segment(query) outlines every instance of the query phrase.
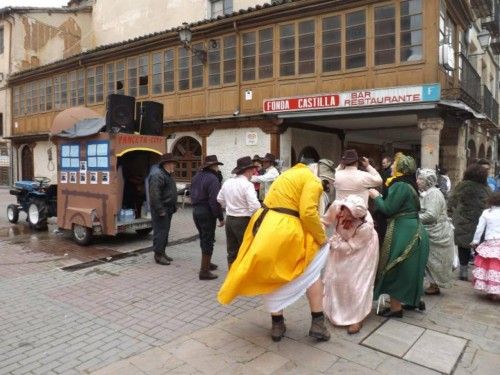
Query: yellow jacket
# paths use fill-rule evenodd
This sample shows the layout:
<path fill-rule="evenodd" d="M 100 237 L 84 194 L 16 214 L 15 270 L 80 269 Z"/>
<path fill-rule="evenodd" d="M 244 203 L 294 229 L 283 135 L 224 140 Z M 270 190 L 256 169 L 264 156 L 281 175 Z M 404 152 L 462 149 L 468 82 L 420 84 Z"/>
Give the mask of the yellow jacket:
<path fill-rule="evenodd" d="M 318 205 L 321 194 L 323 190 L 320 180 L 303 164 L 299 164 L 281 174 L 273 183 L 264 202 L 268 208 L 286 208 L 299 212 L 300 218 L 287 214 L 277 212 L 270 210 L 261 224 L 255 238 L 252 231 L 255 222 L 264 209 L 259 209 L 252 217 L 246 230 L 237 258 L 233 264 L 218 294 L 218 301 L 223 304 L 229 304 L 237 295 L 250 296 L 270 293 L 301 275 L 314 257 L 319 248 L 326 240 L 326 236 L 320 221 Z"/>

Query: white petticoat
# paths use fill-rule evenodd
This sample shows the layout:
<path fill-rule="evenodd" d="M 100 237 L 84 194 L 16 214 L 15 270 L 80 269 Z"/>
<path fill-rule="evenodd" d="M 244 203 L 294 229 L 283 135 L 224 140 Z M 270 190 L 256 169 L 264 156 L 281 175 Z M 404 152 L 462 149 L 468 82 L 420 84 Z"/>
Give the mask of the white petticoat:
<path fill-rule="evenodd" d="M 270 294 L 266 294 L 262 296 L 265 309 L 270 313 L 278 312 L 297 301 L 302 295 L 304 295 L 308 288 L 318 280 L 326 263 L 330 247 L 329 242 L 318 251 L 315 257 L 306 269 L 303 274 Z"/>

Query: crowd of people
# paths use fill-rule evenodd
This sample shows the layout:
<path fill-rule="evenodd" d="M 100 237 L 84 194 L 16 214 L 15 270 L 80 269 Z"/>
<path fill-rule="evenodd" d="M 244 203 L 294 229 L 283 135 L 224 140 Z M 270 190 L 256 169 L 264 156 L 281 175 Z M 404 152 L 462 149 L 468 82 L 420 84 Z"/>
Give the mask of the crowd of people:
<path fill-rule="evenodd" d="M 262 296 L 266 310 L 271 314 L 271 338 L 279 342 L 286 332 L 283 310 L 306 293 L 311 311 L 310 336 L 322 341 L 330 339 L 326 318 L 335 326 L 346 326 L 350 335 L 359 332 L 375 301 L 379 300 L 378 315 L 390 318 L 401 318 L 405 309 L 426 310 L 422 295 L 436 295 L 453 285 L 453 270 L 460 263 L 459 280 L 469 280 L 469 264 L 473 262 L 472 278 L 474 288 L 484 292 L 494 301 L 500 298 L 500 192 L 488 184 L 489 162 L 482 160 L 472 163 L 465 172 L 463 180 L 453 189 L 443 169 L 418 169 L 415 159 L 402 153 L 383 158 L 380 172 L 375 169 L 367 158 L 358 156 L 356 150 L 345 150 L 337 169 L 329 160 L 316 161 L 305 159 L 282 173 L 276 168 L 277 158 L 269 153 L 262 157 L 243 156 L 237 160 L 231 176 L 222 184 L 219 169 L 221 164 L 215 155 L 206 156 L 201 169 L 193 178 L 190 186 L 194 223 L 199 233 L 201 253 L 200 280 L 214 280 L 218 266 L 211 262 L 217 226 L 225 226 L 228 272 L 218 294 L 219 303 L 228 304 L 238 296 Z M 154 259 L 158 264 L 167 265 L 173 260 L 165 254 L 171 218 L 175 211 L 175 182 L 172 176 L 176 162 L 171 154 L 165 154 L 148 178 L 150 204 L 154 230 L 153 239 Z"/>

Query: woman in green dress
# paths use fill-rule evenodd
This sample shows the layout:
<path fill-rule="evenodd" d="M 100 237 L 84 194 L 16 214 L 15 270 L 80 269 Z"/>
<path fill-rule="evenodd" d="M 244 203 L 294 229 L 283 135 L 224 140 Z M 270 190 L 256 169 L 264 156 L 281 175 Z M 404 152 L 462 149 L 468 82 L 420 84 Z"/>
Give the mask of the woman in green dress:
<path fill-rule="evenodd" d="M 376 189 L 370 189 L 370 197 L 374 199 L 376 209 L 388 217 L 388 226 L 381 250 L 374 294 L 375 299 L 384 294 L 390 294 L 390 308 L 383 310 L 380 315 L 387 317 L 403 317 L 402 303 L 406 306 L 419 306 L 421 297 L 423 293 L 423 280 L 429 252 L 429 242 L 428 235 L 419 219 L 418 213 L 420 209 L 418 190 L 416 182 L 416 163 L 412 157 L 397 153 L 392 168 L 392 177 L 387 180 L 388 193 L 384 199 Z"/>

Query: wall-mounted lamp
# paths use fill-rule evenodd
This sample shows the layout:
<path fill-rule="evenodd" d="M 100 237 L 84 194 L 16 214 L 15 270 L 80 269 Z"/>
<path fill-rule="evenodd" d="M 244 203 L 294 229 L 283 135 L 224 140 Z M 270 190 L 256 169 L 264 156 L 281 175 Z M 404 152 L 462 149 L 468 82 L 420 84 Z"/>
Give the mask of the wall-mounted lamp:
<path fill-rule="evenodd" d="M 488 31 L 484 30 L 477 34 L 477 38 L 481 47 L 482 51 L 481 53 L 472 54 L 468 55 L 468 57 L 477 56 L 485 54 L 485 53 L 491 42 L 491 35 Z"/>
<path fill-rule="evenodd" d="M 191 46 L 192 32 L 188 23 L 184 22 L 182 27 L 178 29 L 179 40 L 182 44 L 187 50 L 191 50 L 194 55 L 204 64 L 206 63 L 207 59 L 207 52 L 205 48 L 201 49 L 195 48 Z"/>

